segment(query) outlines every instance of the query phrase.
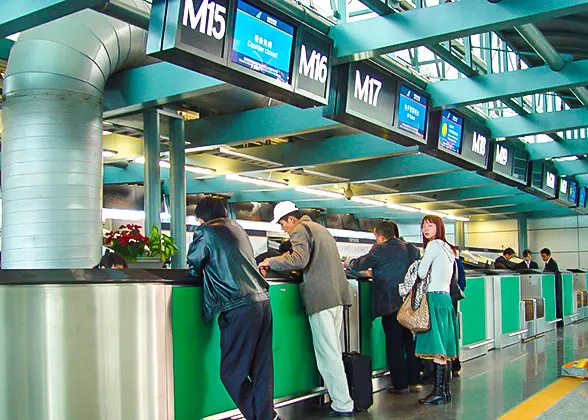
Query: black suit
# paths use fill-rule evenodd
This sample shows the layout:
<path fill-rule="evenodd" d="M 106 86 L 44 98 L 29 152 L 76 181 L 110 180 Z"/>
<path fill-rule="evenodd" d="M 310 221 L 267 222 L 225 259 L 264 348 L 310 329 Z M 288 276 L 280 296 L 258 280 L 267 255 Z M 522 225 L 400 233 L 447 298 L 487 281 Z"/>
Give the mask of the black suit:
<path fill-rule="evenodd" d="M 496 259 L 494 264 L 496 269 L 507 269 L 514 270 L 515 268 L 515 263 L 508 260 L 503 256 L 501 255 Z"/>
<path fill-rule="evenodd" d="M 546 263 L 543 272 L 555 273 L 555 282 L 556 304 L 556 314 L 557 318 L 563 318 L 562 285 L 561 276 L 557 262 L 551 257 Z"/>
<path fill-rule="evenodd" d="M 538 265 L 536 262 L 532 261 L 531 260 L 528 267 L 526 261 L 521 261 L 520 263 L 516 264 L 515 268 L 517 271 L 522 270 L 534 269 L 538 269 Z"/>

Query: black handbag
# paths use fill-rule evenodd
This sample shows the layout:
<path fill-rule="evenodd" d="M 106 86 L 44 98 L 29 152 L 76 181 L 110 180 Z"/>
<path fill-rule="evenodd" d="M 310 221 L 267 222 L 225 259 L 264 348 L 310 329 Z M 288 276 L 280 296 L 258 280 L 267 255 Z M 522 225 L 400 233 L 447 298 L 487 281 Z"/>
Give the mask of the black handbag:
<path fill-rule="evenodd" d="M 450 285 L 450 295 L 453 302 L 455 303 L 465 298 L 465 296 L 462 290 L 458 284 L 458 270 L 457 263 L 458 262 L 454 261 L 453 268 L 453 273 Z"/>

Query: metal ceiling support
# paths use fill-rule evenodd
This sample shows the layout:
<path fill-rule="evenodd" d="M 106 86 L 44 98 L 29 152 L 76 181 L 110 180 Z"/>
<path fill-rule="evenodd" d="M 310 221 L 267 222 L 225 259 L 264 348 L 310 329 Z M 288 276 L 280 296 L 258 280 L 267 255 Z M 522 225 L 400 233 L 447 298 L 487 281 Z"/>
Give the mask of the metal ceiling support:
<path fill-rule="evenodd" d="M 184 118 L 179 117 L 170 117 L 170 179 L 169 183 L 170 189 L 171 236 L 179 250 L 172 258 L 172 268 L 177 269 L 182 268 L 186 268 L 186 213 L 186 182 L 185 159 L 185 141 Z"/>
<path fill-rule="evenodd" d="M 515 26 L 582 12 L 588 10 L 588 0 L 543 0 L 539 3 L 535 0 L 516 0 L 518 1 L 496 5 L 483 1 L 466 1 L 444 4 L 434 7 L 411 10 L 398 14 L 391 14 L 361 21 L 337 25 L 331 28 L 329 35 L 335 40 L 335 53 L 340 61 L 356 61 L 408 48 L 437 43 L 442 41 L 489 31 L 494 31 Z M 467 20 L 462 18 L 468 16 Z"/>
<path fill-rule="evenodd" d="M 578 108 L 571 110 L 552 112 L 530 114 L 525 116 L 505 117 L 490 119 L 486 120 L 486 125 L 491 131 L 493 138 L 523 137 L 528 135 L 561 131 L 584 127 L 588 126 L 588 110 L 584 108 Z"/>
<path fill-rule="evenodd" d="M 2 12 L 0 15 L 0 40 L 9 35 L 24 31 L 29 29 L 91 7 L 103 6 L 108 2 L 105 0 L 89 0 L 85 1 L 75 0 L 8 0 L 2 2 Z"/>
<path fill-rule="evenodd" d="M 526 95 L 543 91 L 551 91 L 559 89 L 580 86 L 588 83 L 588 60 L 582 60 L 567 64 L 560 72 L 554 72 L 547 66 L 532 68 L 504 73 L 498 73 L 431 83 L 427 87 L 427 92 L 431 94 L 433 107 L 457 107 Z"/>
<path fill-rule="evenodd" d="M 559 142 L 538 143 L 528 144 L 527 143 L 526 148 L 530 155 L 530 160 L 539 160 L 549 158 L 557 158 L 588 154 L 588 138 L 578 138 L 580 139 L 567 140 L 563 140 Z"/>
<path fill-rule="evenodd" d="M 521 36 L 535 51 L 552 70 L 558 72 L 564 69 L 568 65 L 564 59 L 543 34 L 534 24 L 526 24 L 514 28 Z M 588 107 L 588 90 L 584 87 L 572 87 L 571 91 L 585 107 Z"/>
<path fill-rule="evenodd" d="M 331 22 L 319 14 L 302 5 L 295 1 L 289 0 L 264 0 L 264 2 L 289 16 L 291 16 L 319 31 L 324 34 L 327 34 L 332 24 Z"/>
<path fill-rule="evenodd" d="M 518 250 L 518 255 L 522 258 L 523 251 L 528 248 L 528 218 L 526 214 L 519 214 L 517 217 L 517 228 Z"/>
<path fill-rule="evenodd" d="M 145 159 L 144 168 L 144 178 L 145 189 L 144 200 L 145 222 L 144 228 L 146 234 L 149 234 L 153 226 L 161 230 L 161 221 L 160 217 L 161 209 L 161 180 L 159 163 L 160 157 L 160 116 L 157 109 L 151 109 L 144 112 L 143 116 L 144 124 L 145 149 L 144 154 Z"/>
<path fill-rule="evenodd" d="M 366 6 L 371 10 L 381 15 L 386 15 L 386 14 L 394 12 L 396 8 L 400 6 L 400 1 L 394 0 L 362 0 L 362 3 Z"/>
<path fill-rule="evenodd" d="M 150 13 L 149 11 L 140 9 L 129 5 L 119 0 L 108 0 L 101 2 L 106 4 L 98 7 L 94 7 L 95 10 L 113 18 L 120 20 L 129 24 L 145 30 L 149 30 Z"/>
<path fill-rule="evenodd" d="M 234 87 L 218 80 L 167 62 L 161 62 L 120 72 L 110 78 L 106 85 L 104 96 L 104 117 L 107 118 L 139 111 L 156 106 L 160 106 L 205 95 L 222 90 L 234 89 Z"/>
<path fill-rule="evenodd" d="M 145 32 L 90 10 L 85 10 L 21 33 L 12 50 L 4 85 L 3 117 L 5 128 L 2 147 L 3 224 L 2 263 L 4 268 L 89 268 L 95 265 L 101 254 L 102 223 L 100 214 L 101 202 L 102 144 L 102 92 L 109 76 L 120 69 L 141 64 L 145 58 Z M 137 0 L 136 7 L 149 8 L 147 4 Z M 62 246 L 55 248 L 54 237 L 59 237 Z M 46 405 L 36 404 L 36 409 L 46 412 Z M 10 418 L 18 416 L 9 410 L 7 414 Z M 23 203 L 28 203 L 29 210 L 23 209 Z M 67 415 L 55 412 L 59 418 Z"/>
<path fill-rule="evenodd" d="M 560 176 L 566 175 L 570 176 L 575 175 L 584 174 L 588 173 L 588 161 L 584 160 L 575 160 L 571 161 L 553 162 Z"/>
<path fill-rule="evenodd" d="M 325 130 L 341 126 L 337 122 L 323 117 L 323 108 L 319 107 L 302 110 L 290 105 L 280 105 L 251 110 L 235 114 L 218 116 L 199 119 L 186 122 L 186 137 L 192 146 L 207 146 L 231 144 L 241 144 L 264 140 L 277 137 L 286 137 Z"/>
<path fill-rule="evenodd" d="M 427 193 L 439 191 L 444 191 L 462 188 L 477 188 L 489 185 L 496 185 L 495 181 L 472 172 L 468 171 L 458 171 L 448 173 L 432 175 L 428 175 L 396 180 L 379 182 L 381 185 L 396 189 L 402 192 L 402 194 L 410 194 Z"/>

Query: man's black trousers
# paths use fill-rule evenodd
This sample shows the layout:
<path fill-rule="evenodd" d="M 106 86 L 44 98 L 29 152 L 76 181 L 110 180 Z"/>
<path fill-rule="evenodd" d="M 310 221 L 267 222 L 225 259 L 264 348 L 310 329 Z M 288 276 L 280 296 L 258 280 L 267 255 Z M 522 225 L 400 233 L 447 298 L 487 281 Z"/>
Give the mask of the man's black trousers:
<path fill-rule="evenodd" d="M 417 385 L 419 380 L 420 370 L 421 365 L 420 361 L 415 355 L 415 343 L 411 331 L 403 327 L 397 320 L 397 311 L 389 315 L 382 316 L 382 324 L 386 338 L 387 359 L 393 386 L 397 389 L 407 389 L 409 385 Z"/>
<path fill-rule="evenodd" d="M 274 415 L 273 405 L 274 387 L 274 379 L 272 345 L 272 315 L 269 300 L 241 307 L 221 313 L 218 320 L 221 333 L 221 360 L 220 373 L 221 379 L 226 389 L 246 420 L 272 420 Z"/>

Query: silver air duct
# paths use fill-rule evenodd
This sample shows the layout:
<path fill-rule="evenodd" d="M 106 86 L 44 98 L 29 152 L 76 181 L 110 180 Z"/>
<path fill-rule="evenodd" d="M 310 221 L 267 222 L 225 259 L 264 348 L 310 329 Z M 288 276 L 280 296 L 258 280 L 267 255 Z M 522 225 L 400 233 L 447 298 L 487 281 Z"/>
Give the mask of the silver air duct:
<path fill-rule="evenodd" d="M 102 97 L 106 82 L 111 75 L 121 69 L 141 65 L 145 60 L 146 31 L 90 10 L 80 12 L 23 32 L 12 49 L 3 86 L 2 195 L 2 268 L 16 269 L 35 268 L 89 268 L 97 263 L 101 254 L 102 129 Z M 149 11 L 150 6 L 142 0 L 123 0 L 142 11 Z"/>

